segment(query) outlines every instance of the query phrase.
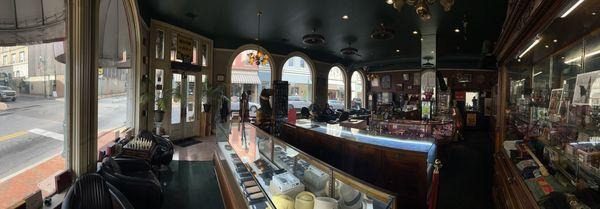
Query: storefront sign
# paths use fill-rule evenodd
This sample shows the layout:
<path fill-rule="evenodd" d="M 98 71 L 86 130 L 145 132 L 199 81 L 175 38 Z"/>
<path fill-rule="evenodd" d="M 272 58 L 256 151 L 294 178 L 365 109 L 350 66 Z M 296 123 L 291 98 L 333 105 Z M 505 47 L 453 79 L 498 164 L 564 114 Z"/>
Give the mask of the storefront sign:
<path fill-rule="evenodd" d="M 179 36 L 177 40 L 177 59 L 183 60 L 184 63 L 191 63 L 193 54 L 193 40 L 187 37 L 181 36 Z"/>
<path fill-rule="evenodd" d="M 472 127 L 476 126 L 477 118 L 477 114 L 475 113 L 467 113 L 466 121 L 466 125 Z"/>
<path fill-rule="evenodd" d="M 460 101 L 464 102 L 465 101 L 466 93 L 467 92 L 455 92 L 455 99 L 456 101 Z"/>

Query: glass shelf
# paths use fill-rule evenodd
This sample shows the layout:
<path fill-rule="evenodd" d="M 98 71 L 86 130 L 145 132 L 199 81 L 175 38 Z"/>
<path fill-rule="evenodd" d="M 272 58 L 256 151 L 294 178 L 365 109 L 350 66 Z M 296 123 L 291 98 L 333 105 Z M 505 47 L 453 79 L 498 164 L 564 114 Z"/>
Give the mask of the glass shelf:
<path fill-rule="evenodd" d="M 239 187 L 249 208 L 255 209 L 272 208 L 286 208 L 290 201 L 299 199 L 303 203 L 325 199 L 336 200 L 341 208 L 359 208 L 392 209 L 396 208 L 395 195 L 359 180 L 324 163 L 251 125 L 247 123 L 244 131 L 247 138 L 244 138 L 238 124 L 232 124 L 230 133 L 227 141 L 218 142 L 218 156 L 224 156 L 226 163 L 236 178 Z M 258 191 L 247 191 L 249 187 L 242 184 L 243 180 L 255 181 L 259 189 Z M 264 195 L 263 199 L 250 201 L 249 196 L 251 192 L 255 192 Z M 245 178 L 240 176 L 245 175 L 247 170 L 251 178 Z M 238 161 L 235 156 L 239 157 Z"/>

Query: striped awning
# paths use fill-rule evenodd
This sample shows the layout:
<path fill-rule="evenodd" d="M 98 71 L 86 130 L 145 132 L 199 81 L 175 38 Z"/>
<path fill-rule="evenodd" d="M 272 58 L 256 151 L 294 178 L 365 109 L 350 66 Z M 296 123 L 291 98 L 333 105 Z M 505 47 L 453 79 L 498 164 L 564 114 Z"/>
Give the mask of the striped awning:
<path fill-rule="evenodd" d="M 258 71 L 245 72 L 243 71 L 232 71 L 232 75 L 231 79 L 232 83 L 243 84 L 261 84 L 261 82 L 258 75 Z"/>

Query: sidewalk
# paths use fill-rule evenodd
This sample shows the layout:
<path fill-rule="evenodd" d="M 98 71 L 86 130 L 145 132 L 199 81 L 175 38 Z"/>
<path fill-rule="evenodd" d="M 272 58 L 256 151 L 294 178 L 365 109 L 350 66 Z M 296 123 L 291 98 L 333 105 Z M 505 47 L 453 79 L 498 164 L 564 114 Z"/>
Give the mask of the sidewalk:
<path fill-rule="evenodd" d="M 59 154 L 46 161 L 40 163 L 22 172 L 3 182 L 0 182 L 0 209 L 5 209 L 10 207 L 22 200 L 39 189 L 42 191 L 42 196 L 45 197 L 55 192 L 56 185 L 55 187 L 54 177 L 61 172 L 66 169 L 66 160 Z M 103 146 L 115 138 L 112 131 L 108 131 L 99 133 L 98 144 L 98 148 Z"/>

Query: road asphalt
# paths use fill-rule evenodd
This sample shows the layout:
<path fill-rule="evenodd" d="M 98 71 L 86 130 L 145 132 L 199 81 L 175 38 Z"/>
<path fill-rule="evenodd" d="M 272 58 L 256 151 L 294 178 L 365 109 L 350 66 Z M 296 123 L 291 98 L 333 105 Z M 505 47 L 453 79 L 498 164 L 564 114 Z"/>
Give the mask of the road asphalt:
<path fill-rule="evenodd" d="M 21 96 L 14 102 L 5 102 L 9 108 L 5 110 L 0 110 L 0 181 L 13 175 L 21 171 L 59 154 L 63 154 L 64 140 L 64 133 L 65 103 L 64 99 L 48 99 L 43 97 L 33 96 Z M 98 99 L 99 124 L 98 128 L 99 132 L 105 131 L 120 127 L 126 123 L 127 103 L 126 97 L 122 96 Z"/>

